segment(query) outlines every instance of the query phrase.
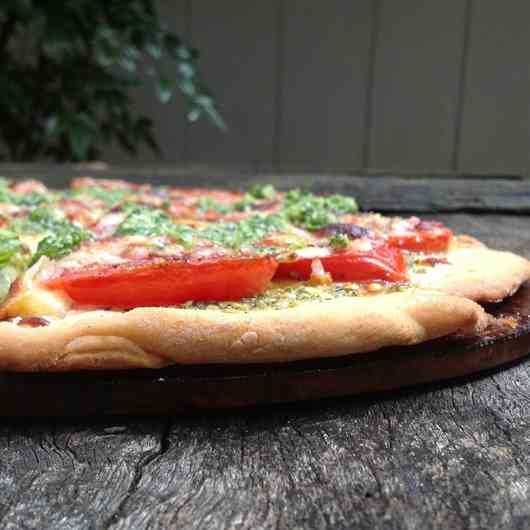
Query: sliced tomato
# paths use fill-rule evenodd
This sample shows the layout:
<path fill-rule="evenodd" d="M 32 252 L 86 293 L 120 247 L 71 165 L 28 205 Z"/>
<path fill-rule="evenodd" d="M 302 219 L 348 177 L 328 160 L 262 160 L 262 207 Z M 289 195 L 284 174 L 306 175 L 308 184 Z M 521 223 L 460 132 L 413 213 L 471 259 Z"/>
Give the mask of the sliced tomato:
<path fill-rule="evenodd" d="M 275 259 L 271 257 L 257 257 L 255 258 L 230 258 L 190 261 L 179 259 L 166 259 L 155 262 L 146 261 L 116 266 L 102 266 L 80 270 L 63 272 L 60 276 L 43 281 L 45 287 L 64 291 L 78 304 L 112 308 L 132 308 L 136 307 L 177 305 L 189 301 L 232 301 L 257 295 L 265 290 L 277 267 Z"/>
<path fill-rule="evenodd" d="M 311 275 L 311 264 L 314 259 L 319 259 L 325 271 L 330 274 L 333 280 L 339 282 L 362 282 L 382 280 L 390 282 L 399 282 L 407 279 L 405 258 L 399 249 L 391 247 L 385 244 L 379 244 L 369 251 L 349 250 L 334 253 L 328 256 L 313 258 L 302 258 L 294 261 L 280 262 L 275 275 L 275 279 L 285 279 L 308 280 Z"/>
<path fill-rule="evenodd" d="M 425 228 L 419 228 L 412 231 L 390 236 L 387 242 L 392 246 L 397 248 L 414 252 L 423 252 L 427 253 L 434 252 L 443 252 L 448 249 L 452 236 L 452 231 L 438 223 L 424 223 Z"/>

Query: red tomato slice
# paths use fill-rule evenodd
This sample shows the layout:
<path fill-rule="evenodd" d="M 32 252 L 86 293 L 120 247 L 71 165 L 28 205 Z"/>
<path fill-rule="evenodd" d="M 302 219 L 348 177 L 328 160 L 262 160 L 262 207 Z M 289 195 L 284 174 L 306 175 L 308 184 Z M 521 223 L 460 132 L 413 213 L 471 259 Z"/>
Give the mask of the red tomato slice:
<path fill-rule="evenodd" d="M 97 268 L 68 272 L 43 282 L 46 287 L 65 291 L 73 300 L 79 304 L 113 308 L 132 308 L 136 307 L 177 305 L 189 301 L 232 301 L 257 295 L 265 290 L 277 267 L 277 263 L 273 257 L 258 257 L 254 258 L 220 259 L 199 261 L 167 260 L 156 262 L 141 262 L 119 266 L 102 266 Z"/>
<path fill-rule="evenodd" d="M 405 281 L 407 277 L 406 272 L 406 261 L 400 250 L 384 244 L 377 246 L 370 251 L 347 250 L 343 252 L 338 252 L 325 257 L 313 258 L 304 258 L 289 262 L 280 262 L 274 279 L 287 279 L 308 280 L 311 275 L 311 262 L 315 259 L 319 259 L 325 271 L 329 273 L 334 281 L 341 282 L 363 282 L 379 280 L 391 282 Z"/>
<path fill-rule="evenodd" d="M 451 230 L 442 226 L 434 223 L 426 229 L 419 229 L 399 235 L 392 236 L 388 239 L 388 243 L 392 246 L 405 250 L 416 252 L 442 252 L 448 249 L 452 236 Z"/>

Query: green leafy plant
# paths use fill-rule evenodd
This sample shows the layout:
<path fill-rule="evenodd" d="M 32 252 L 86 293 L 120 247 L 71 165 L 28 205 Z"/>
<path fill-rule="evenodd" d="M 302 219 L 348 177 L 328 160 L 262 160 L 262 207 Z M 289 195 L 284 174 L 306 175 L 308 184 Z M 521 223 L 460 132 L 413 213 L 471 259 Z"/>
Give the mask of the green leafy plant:
<path fill-rule="evenodd" d="M 158 153 L 158 146 L 153 134 L 153 123 L 149 118 L 134 111 L 130 91 L 151 80 L 161 102 L 168 102 L 178 89 L 185 97 L 188 119 L 194 121 L 204 115 L 220 128 L 224 128 L 224 123 L 216 108 L 213 98 L 200 76 L 197 67 L 198 53 L 184 44 L 176 34 L 164 28 L 160 20 L 154 0 L 3 0 L 0 4 L 0 160 L 29 161 L 39 158 L 49 158 L 59 161 L 79 161 L 97 158 L 103 145 L 116 141 L 121 147 L 133 155 L 143 143 Z M 169 72 L 167 66 L 168 57 L 173 66 Z"/>

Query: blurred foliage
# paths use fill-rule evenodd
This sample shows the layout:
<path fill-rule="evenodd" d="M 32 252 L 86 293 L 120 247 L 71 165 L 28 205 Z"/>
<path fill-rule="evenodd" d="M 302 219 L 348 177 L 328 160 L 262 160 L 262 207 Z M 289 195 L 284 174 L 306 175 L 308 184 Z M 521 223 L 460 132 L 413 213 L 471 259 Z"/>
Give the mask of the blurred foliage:
<path fill-rule="evenodd" d="M 97 158 L 102 146 L 115 141 L 130 154 L 136 154 L 140 145 L 145 144 L 158 153 L 159 149 L 153 134 L 153 123 L 149 118 L 134 111 L 131 91 L 145 83 L 152 82 L 160 100 L 167 104 L 178 90 L 184 95 L 188 119 L 194 121 L 204 115 L 222 129 L 225 124 L 216 109 L 214 100 L 199 75 L 197 68 L 198 53 L 184 44 L 176 34 L 163 28 L 154 0 L 3 0 L 0 4 L 0 160 L 29 161 L 39 158 L 49 158 L 59 161 L 83 161 Z"/>

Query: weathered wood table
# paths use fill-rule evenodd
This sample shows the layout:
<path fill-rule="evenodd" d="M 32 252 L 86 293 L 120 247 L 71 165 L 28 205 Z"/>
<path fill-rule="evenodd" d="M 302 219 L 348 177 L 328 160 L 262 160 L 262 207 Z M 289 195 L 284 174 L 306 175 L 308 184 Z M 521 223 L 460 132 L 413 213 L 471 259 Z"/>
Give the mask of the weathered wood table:
<path fill-rule="evenodd" d="M 450 383 L 426 386 L 388 394 L 165 417 L 138 417 L 63 419 L 4 419 L 0 428 L 0 528 L 250 528 L 530 528 L 530 362 L 524 360 L 505 369 Z M 438 179 L 430 184 L 403 179 L 375 180 L 336 178 L 328 188 L 356 191 L 365 207 L 398 211 L 411 203 L 416 211 L 443 210 L 428 217 L 442 220 L 457 231 L 473 234 L 494 246 L 530 255 L 530 182 L 512 180 L 456 181 Z M 324 186 L 323 178 L 314 180 L 315 187 Z"/>

